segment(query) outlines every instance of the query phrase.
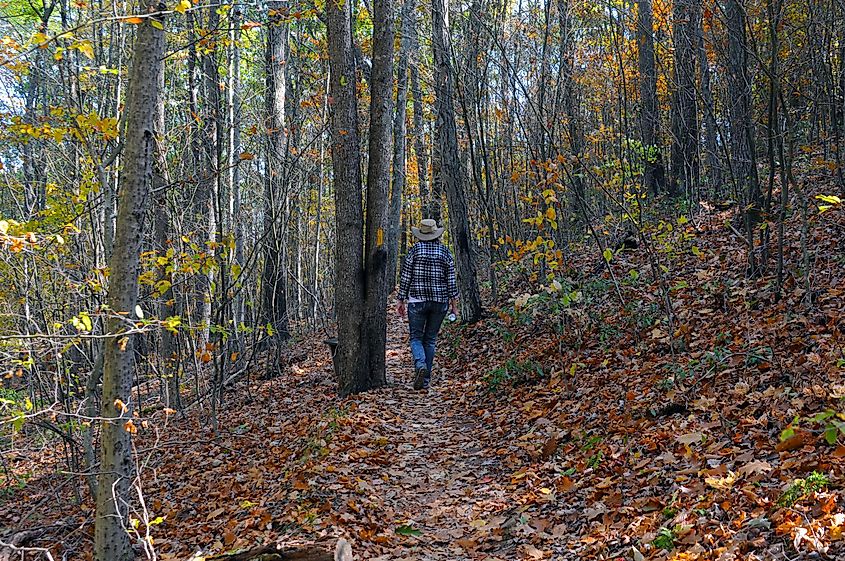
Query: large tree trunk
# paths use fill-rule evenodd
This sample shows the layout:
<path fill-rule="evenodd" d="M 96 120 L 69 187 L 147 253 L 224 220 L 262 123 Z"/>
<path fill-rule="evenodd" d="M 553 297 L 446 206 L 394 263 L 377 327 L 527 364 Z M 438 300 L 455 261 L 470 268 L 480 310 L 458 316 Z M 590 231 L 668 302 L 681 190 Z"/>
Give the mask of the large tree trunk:
<path fill-rule="evenodd" d="M 265 175 L 265 259 L 262 280 L 264 320 L 273 336 L 285 339 L 289 336 L 289 329 L 286 292 L 286 278 L 287 264 L 285 248 L 285 227 L 286 221 L 284 200 L 287 194 L 284 183 L 286 162 L 285 153 L 286 133 L 285 128 L 286 66 L 288 31 L 286 2 L 268 1 L 268 23 L 265 67 L 266 75 L 266 110 L 268 138 L 267 157 L 267 167 Z"/>
<path fill-rule="evenodd" d="M 728 59 L 727 63 L 729 108 L 731 162 L 736 188 L 742 194 L 743 202 L 742 209 L 749 251 L 748 256 L 749 274 L 756 274 L 757 268 L 754 247 L 754 235 L 760 216 L 762 199 L 756 167 L 756 154 L 752 116 L 752 97 L 751 83 L 748 71 L 748 61 L 745 8 L 741 0 L 728 0 L 726 8 L 728 43 Z"/>
<path fill-rule="evenodd" d="M 386 381 L 385 353 L 386 349 L 387 263 L 388 253 L 386 239 L 388 195 L 390 186 L 392 97 L 393 85 L 393 47 L 394 39 L 391 0 L 373 0 L 373 64 L 370 85 L 371 92 L 366 216 L 366 281 L 365 340 L 367 344 L 368 356 L 367 380 L 361 381 L 367 384 L 367 389 L 382 386 Z"/>
<path fill-rule="evenodd" d="M 638 22 L 637 33 L 639 53 L 640 91 L 641 103 L 640 116 L 641 132 L 644 166 L 644 188 L 656 195 L 665 189 L 665 174 L 663 169 L 662 152 L 660 148 L 658 136 L 659 124 L 659 107 L 657 95 L 657 77 L 654 48 L 653 10 L 651 0 L 638 0 Z"/>
<path fill-rule="evenodd" d="M 338 346 L 334 359 L 339 378 L 339 394 L 343 396 L 367 389 L 360 382 L 368 377 L 365 371 L 366 345 L 362 339 L 364 314 L 363 223 L 361 164 L 358 131 L 356 94 L 356 79 L 351 26 L 351 3 L 329 1 L 325 11 L 330 69 L 330 114 L 331 144 L 336 213 L 336 238 L 340 243 L 335 243 L 335 312 L 337 316 Z"/>
<path fill-rule="evenodd" d="M 160 79 L 165 49 L 165 32 L 152 24 L 161 25 L 163 17 L 157 13 L 138 26 L 125 108 L 126 126 L 121 187 L 113 255 L 110 261 L 110 282 L 108 302 L 110 313 L 107 330 L 112 335 L 105 343 L 103 390 L 101 459 L 97 498 L 94 543 L 94 559 L 98 561 L 128 561 L 134 558 L 127 531 L 128 495 L 132 473 L 131 440 L 132 398 L 133 363 L 130 337 L 118 335 L 127 327 L 126 319 L 135 316 L 138 288 L 138 272 L 142 235 L 142 226 L 156 153 L 154 116 L 161 102 Z M 152 0 L 144 0 L 139 12 L 146 14 L 156 11 L 158 4 Z"/>
<path fill-rule="evenodd" d="M 688 197 L 698 194 L 699 172 L 698 147 L 699 128 L 697 112 L 696 73 L 696 21 L 700 16 L 700 7 L 697 0 L 676 0 L 674 4 L 674 26 L 673 31 L 675 88 L 672 107 L 672 123 L 673 141 L 671 155 L 671 167 L 672 179 L 670 187 L 672 194 L 677 195 L 682 193 Z"/>
<path fill-rule="evenodd" d="M 463 172 L 460 163 L 453 101 L 454 97 L 453 71 L 450 57 L 451 49 L 448 28 L 448 17 L 444 0 L 432 0 L 432 22 L 435 71 L 436 109 L 437 115 L 435 153 L 438 172 L 434 180 L 446 193 L 449 206 L 449 223 L 451 236 L 454 244 L 462 298 L 462 319 L 466 322 L 476 322 L 481 318 L 482 310 L 476 274 L 474 243 L 470 235 L 469 219 L 463 184 Z"/>

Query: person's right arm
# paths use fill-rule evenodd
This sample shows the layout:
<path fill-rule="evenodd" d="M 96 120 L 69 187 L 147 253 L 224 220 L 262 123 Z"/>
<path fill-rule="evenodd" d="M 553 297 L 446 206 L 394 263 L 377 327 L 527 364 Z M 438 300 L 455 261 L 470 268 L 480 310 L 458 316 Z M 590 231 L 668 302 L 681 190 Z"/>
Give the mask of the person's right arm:
<path fill-rule="evenodd" d="M 458 315 L 458 299 L 459 293 L 456 280 L 456 273 L 454 259 L 450 253 L 449 253 L 447 273 L 447 284 L 451 313 Z"/>

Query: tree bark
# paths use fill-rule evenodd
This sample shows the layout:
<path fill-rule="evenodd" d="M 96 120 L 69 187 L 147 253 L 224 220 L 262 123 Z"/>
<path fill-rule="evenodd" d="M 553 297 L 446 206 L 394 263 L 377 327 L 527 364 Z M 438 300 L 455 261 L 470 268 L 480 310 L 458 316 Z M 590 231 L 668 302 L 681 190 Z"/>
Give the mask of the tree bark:
<path fill-rule="evenodd" d="M 434 191 L 445 190 L 449 207 L 449 228 L 454 245 L 462 299 L 461 313 L 463 322 L 476 322 L 481 318 L 482 310 L 476 274 L 474 243 L 470 234 L 469 219 L 463 183 L 463 173 L 460 162 L 453 101 L 454 97 L 453 70 L 450 57 L 451 49 L 448 28 L 448 16 L 444 0 L 432 0 L 432 22 L 435 71 L 436 109 L 437 116 L 435 152 L 438 173 L 434 180 L 441 188 Z"/>
<path fill-rule="evenodd" d="M 757 266 L 754 248 L 754 235 L 760 216 L 762 199 L 756 167 L 756 153 L 752 115 L 752 94 L 750 78 L 748 72 L 748 61 L 745 6 L 741 0 L 728 0 L 726 8 L 728 39 L 728 83 L 731 161 L 736 188 L 743 195 L 742 213 L 748 245 L 748 274 L 756 274 Z"/>
<path fill-rule="evenodd" d="M 388 252 L 386 241 L 388 199 L 390 186 L 391 144 L 391 124 L 392 110 L 394 33 L 391 0 L 373 0 L 373 63 L 370 83 L 371 99 L 370 107 L 369 152 L 366 203 L 366 298 L 365 325 L 368 354 L 366 373 L 367 379 L 361 381 L 369 389 L 386 384 L 386 345 L 387 269 Z"/>
<path fill-rule="evenodd" d="M 132 420 L 131 391 L 133 372 L 131 345 L 128 336 L 119 336 L 135 313 L 138 290 L 138 273 L 142 235 L 142 226 L 156 153 L 154 114 L 161 103 L 160 78 L 165 49 L 165 32 L 154 25 L 162 26 L 163 15 L 156 13 L 138 26 L 125 107 L 126 126 L 121 187 L 113 255 L 110 261 L 109 317 L 107 331 L 111 336 L 105 343 L 103 390 L 101 458 L 94 538 L 94 559 L 98 561 L 128 561 L 134 558 L 126 527 L 128 492 L 132 475 L 131 434 L 126 425 Z M 157 1 L 143 0 L 140 13 L 148 14 L 156 11 Z"/>
<path fill-rule="evenodd" d="M 411 34 L 416 32 L 413 28 L 413 14 L 416 4 L 416 0 L 404 0 L 401 13 L 401 38 L 399 59 L 397 66 L 396 107 L 393 125 L 393 169 L 392 184 L 389 205 L 388 232 L 388 276 L 387 285 L 390 292 L 396 287 L 400 224 L 401 218 L 402 200 L 405 188 L 406 164 L 406 133 L 407 99 L 409 80 L 408 74 L 411 43 Z"/>
<path fill-rule="evenodd" d="M 698 0 L 676 0 L 674 4 L 674 18 L 673 39 L 675 55 L 674 69 L 675 87 L 672 108 L 672 123 L 673 141 L 671 155 L 671 167 L 672 179 L 670 187 L 671 194 L 676 195 L 683 193 L 687 198 L 698 194 L 699 171 L 698 148 L 699 127 L 697 111 L 696 74 L 696 21 L 700 16 L 700 8 Z"/>
<path fill-rule="evenodd" d="M 161 191 L 155 199 L 155 230 L 156 248 L 162 257 L 168 258 L 168 262 L 158 266 L 159 288 L 159 300 L 158 315 L 163 319 L 176 315 L 175 306 L 175 297 L 172 287 L 173 276 L 172 271 L 173 264 L 169 259 L 168 252 L 172 247 L 170 241 L 172 227 L 168 205 L 168 197 L 165 190 L 170 181 L 166 163 L 166 146 L 162 143 L 165 136 L 165 112 L 163 103 L 158 103 L 155 108 L 154 121 L 155 155 L 152 180 L 153 188 Z M 162 361 L 162 373 L 166 380 L 167 392 L 167 406 L 181 411 L 181 403 L 179 389 L 179 362 L 177 341 L 174 333 L 163 328 L 160 332 L 160 344 L 159 355 Z M 162 93 L 165 85 L 164 64 L 159 66 L 159 75 L 157 79 L 157 86 Z"/>
<path fill-rule="evenodd" d="M 289 326 L 286 293 L 286 282 L 287 260 L 285 244 L 285 222 L 283 201 L 287 195 L 284 180 L 286 141 L 285 116 L 287 44 L 288 39 L 287 2 L 273 0 L 267 3 L 267 17 L 268 23 L 265 65 L 266 77 L 266 123 L 268 139 L 267 154 L 267 168 L 265 174 L 265 258 L 262 280 L 264 315 L 263 321 L 269 326 L 274 338 L 288 339 L 289 335 Z"/>
<path fill-rule="evenodd" d="M 665 174 L 663 168 L 662 152 L 659 143 L 658 135 L 659 123 L 659 107 L 657 95 L 657 77 L 654 48 L 653 9 L 651 0 L 638 0 L 638 24 L 637 28 L 641 107 L 640 112 L 641 135 L 644 165 L 644 187 L 656 196 L 665 189 Z"/>
<path fill-rule="evenodd" d="M 331 146 L 336 214 L 336 239 L 343 242 L 335 244 L 335 312 L 337 316 L 338 346 L 334 359 L 338 375 L 339 395 L 344 396 L 367 389 L 360 382 L 367 377 L 365 372 L 366 344 L 362 339 L 364 314 L 363 217 L 360 150 L 359 145 L 356 94 L 356 79 L 351 26 L 351 3 L 344 0 L 328 0 L 325 13 L 330 69 L 330 116 Z"/>

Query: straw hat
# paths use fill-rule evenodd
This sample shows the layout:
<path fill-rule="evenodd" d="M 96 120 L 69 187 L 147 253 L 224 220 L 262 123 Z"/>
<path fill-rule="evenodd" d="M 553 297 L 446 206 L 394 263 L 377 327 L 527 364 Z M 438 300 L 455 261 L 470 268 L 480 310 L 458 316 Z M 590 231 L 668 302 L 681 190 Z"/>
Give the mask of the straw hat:
<path fill-rule="evenodd" d="M 444 233 L 444 227 L 438 227 L 436 221 L 432 219 L 424 219 L 420 222 L 419 227 L 412 227 L 412 234 L 418 239 L 422 241 L 429 241 L 437 239 Z"/>

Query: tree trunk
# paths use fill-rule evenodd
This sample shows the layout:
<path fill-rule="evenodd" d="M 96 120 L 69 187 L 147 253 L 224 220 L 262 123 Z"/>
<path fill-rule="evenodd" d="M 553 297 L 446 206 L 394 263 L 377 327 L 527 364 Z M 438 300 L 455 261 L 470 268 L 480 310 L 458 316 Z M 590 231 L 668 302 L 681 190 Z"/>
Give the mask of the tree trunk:
<path fill-rule="evenodd" d="M 436 109 L 437 116 L 435 152 L 438 173 L 434 180 L 441 188 L 434 191 L 445 190 L 449 206 L 449 223 L 451 236 L 454 244 L 462 298 L 462 319 L 466 322 L 476 322 L 481 318 L 482 310 L 476 274 L 474 243 L 470 235 L 469 219 L 463 184 L 463 173 L 460 162 L 453 102 L 454 96 L 453 72 L 450 57 L 451 50 L 448 29 L 448 17 L 444 0 L 432 0 L 432 21 L 435 68 Z"/>
<path fill-rule="evenodd" d="M 391 124 L 392 110 L 394 33 L 391 0 L 373 0 L 373 64 L 370 83 L 371 92 L 366 217 L 366 285 L 365 336 L 368 352 L 366 373 L 368 378 L 362 381 L 368 389 L 386 384 L 386 344 L 387 268 L 388 250 L 386 244 L 387 212 L 390 183 L 391 147 Z"/>
<path fill-rule="evenodd" d="M 728 41 L 728 84 L 731 160 L 734 178 L 737 184 L 737 190 L 743 194 L 742 210 L 748 245 L 748 274 L 756 274 L 757 266 L 754 248 L 754 235 L 760 216 L 762 199 L 756 167 L 756 154 L 752 116 L 752 94 L 750 78 L 748 72 L 748 61 L 745 8 L 740 0 L 728 0 L 726 8 Z"/>
<path fill-rule="evenodd" d="M 208 14 L 207 27 L 208 32 L 206 49 L 201 56 L 201 62 L 205 103 L 201 108 L 200 157 L 198 198 L 203 241 L 207 245 L 202 249 L 202 253 L 215 253 L 211 246 L 215 243 L 218 228 L 216 206 L 219 190 L 222 143 L 222 119 L 218 64 L 216 53 L 216 35 L 219 25 L 218 6 L 210 6 L 206 9 Z M 199 317 L 203 342 L 207 342 L 212 318 L 214 271 L 213 266 L 206 266 L 205 273 L 199 272 L 199 285 L 201 300 Z M 213 259 L 207 258 L 206 263 L 212 263 Z"/>
<path fill-rule="evenodd" d="M 408 74 L 411 43 L 411 34 L 416 32 L 413 28 L 413 14 L 416 4 L 415 0 L 405 0 L 401 12 L 401 42 L 400 53 L 397 68 L 397 81 L 396 108 L 393 126 L 393 175 L 389 206 L 388 231 L 388 256 L 387 260 L 388 274 L 387 285 L 388 291 L 392 291 L 396 285 L 400 225 L 403 193 L 405 188 L 406 164 L 406 133 L 407 97 L 409 81 Z"/>
<path fill-rule="evenodd" d="M 340 243 L 335 243 L 335 312 L 337 316 L 338 346 L 334 359 L 338 375 L 339 395 L 344 396 L 367 389 L 360 382 L 368 377 L 365 371 L 366 343 L 362 341 L 365 291 L 363 269 L 363 218 L 360 151 L 358 132 L 356 93 L 356 79 L 351 26 L 351 2 L 330 2 L 326 4 L 325 14 L 330 68 L 330 115 L 331 145 L 336 214 L 336 238 Z"/>
<path fill-rule="evenodd" d="M 677 0 L 674 4 L 674 26 L 673 31 L 675 88 L 672 107 L 672 124 L 673 140 L 671 156 L 671 165 L 672 181 L 670 187 L 673 195 L 683 194 L 688 197 L 698 195 L 699 170 L 698 155 L 698 144 L 699 130 L 696 100 L 696 21 L 700 16 L 700 7 L 697 0 Z"/>
<path fill-rule="evenodd" d="M 713 97 L 711 81 L 711 70 L 705 46 L 703 18 L 699 17 L 697 22 L 696 35 L 700 77 L 702 109 L 704 120 L 707 166 L 707 183 L 710 188 L 711 195 L 721 195 L 723 191 L 722 169 L 720 163 L 717 144 L 718 132 L 716 120 L 716 109 Z"/>
<path fill-rule="evenodd" d="M 158 103 L 155 108 L 154 120 L 155 146 L 155 155 L 152 180 L 152 188 L 162 191 L 155 198 L 155 228 L 156 250 L 169 261 L 158 267 L 159 282 L 156 286 L 159 293 L 158 314 L 161 320 L 176 315 L 175 306 L 175 298 L 172 287 L 172 263 L 167 253 L 172 247 L 170 240 L 172 228 L 167 194 L 165 190 L 170 181 L 166 163 L 166 146 L 162 145 L 165 137 L 165 111 L 163 103 Z M 167 329 L 161 329 L 160 334 L 160 344 L 159 355 L 161 359 L 162 371 L 167 387 L 167 406 L 181 411 L 179 368 L 178 346 L 175 334 Z M 157 81 L 159 91 L 163 92 L 165 84 L 164 65 L 159 65 L 159 74 Z"/>
<path fill-rule="evenodd" d="M 638 22 L 637 33 L 639 52 L 639 57 L 641 112 L 640 117 L 642 145 L 644 165 L 644 187 L 655 195 L 665 190 L 665 176 L 663 168 L 662 153 L 658 139 L 659 117 L 659 107 L 657 95 L 657 75 L 655 62 L 654 45 L 653 13 L 651 0 L 638 0 Z"/>
<path fill-rule="evenodd" d="M 430 205 L 431 195 L 428 178 L 428 154 L 425 141 L 425 127 L 423 117 L 423 108 L 422 91 L 420 83 L 418 62 L 414 61 L 410 65 L 410 74 L 411 92 L 413 100 L 413 109 L 412 132 L 414 151 L 416 162 L 419 194 L 422 208 L 422 213 L 424 218 L 430 215 L 428 211 Z M 413 42 L 418 48 L 417 31 L 413 29 Z"/>
<path fill-rule="evenodd" d="M 126 126 L 121 187 L 113 255 L 110 261 L 109 317 L 107 332 L 113 336 L 105 341 L 103 388 L 102 426 L 101 457 L 94 538 L 94 559 L 98 561 L 128 561 L 134 558 L 127 531 L 128 493 L 133 470 L 131 452 L 131 386 L 133 378 L 133 364 L 130 337 L 118 335 L 126 326 L 126 319 L 134 317 L 137 302 L 139 266 L 143 221 L 156 153 L 155 127 L 154 117 L 161 102 L 160 79 L 165 49 L 165 32 L 152 24 L 161 25 L 163 17 L 157 13 L 138 26 L 125 106 Z M 150 0 L 144 0 L 140 13 L 154 12 L 158 4 Z M 125 318 L 116 314 L 126 314 Z"/>
<path fill-rule="evenodd" d="M 232 283 L 235 288 L 233 307 L 233 325 L 238 351 L 242 353 L 244 345 L 244 336 L 240 326 L 244 323 L 245 309 L 244 290 L 237 285 L 243 282 L 241 275 L 244 264 L 244 231 L 241 216 L 240 156 L 241 148 L 241 134 L 240 61 L 240 37 L 241 7 L 237 5 L 232 8 L 232 23 L 230 35 L 229 85 L 227 95 L 229 130 L 229 179 L 230 211 L 235 246 L 232 264 Z"/>
<path fill-rule="evenodd" d="M 289 329 L 286 290 L 286 279 L 287 264 L 284 232 L 286 220 L 283 201 L 287 195 L 284 181 L 286 132 L 285 128 L 286 66 L 288 31 L 286 3 L 275 0 L 268 2 L 266 60 L 266 125 L 268 133 L 267 166 L 265 173 L 265 259 L 262 280 L 264 314 L 263 321 L 268 327 L 272 338 L 288 339 Z"/>

